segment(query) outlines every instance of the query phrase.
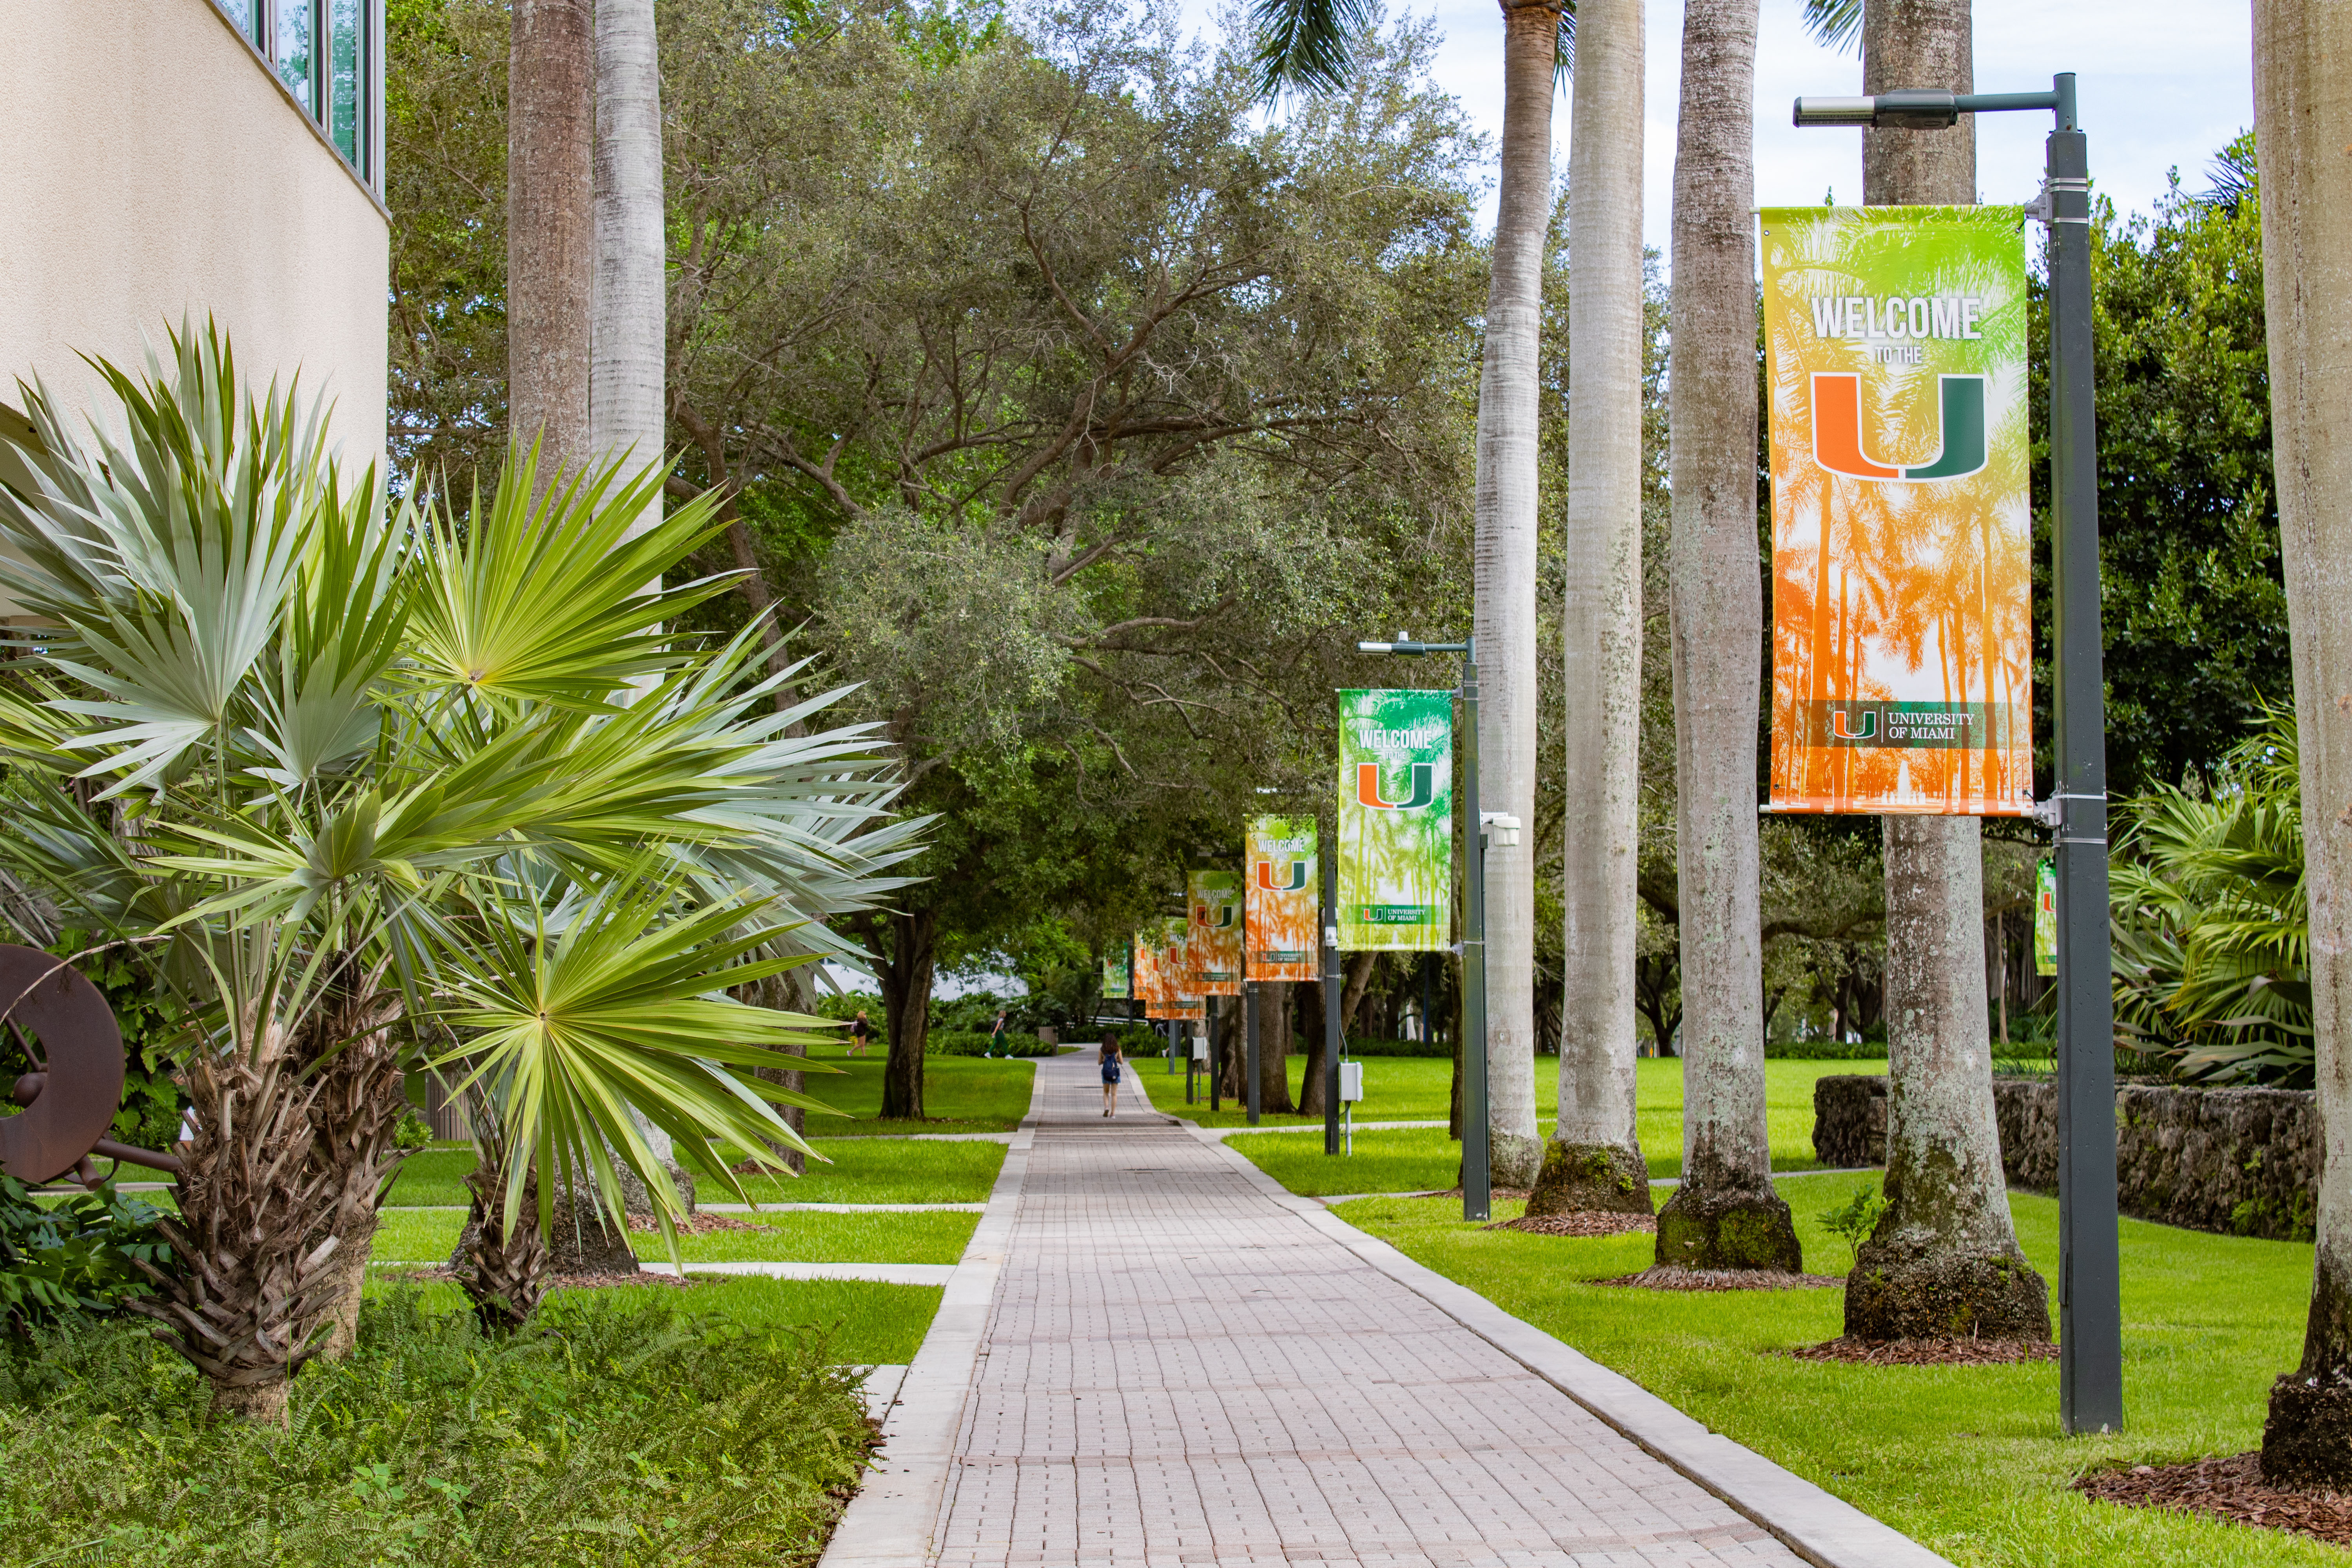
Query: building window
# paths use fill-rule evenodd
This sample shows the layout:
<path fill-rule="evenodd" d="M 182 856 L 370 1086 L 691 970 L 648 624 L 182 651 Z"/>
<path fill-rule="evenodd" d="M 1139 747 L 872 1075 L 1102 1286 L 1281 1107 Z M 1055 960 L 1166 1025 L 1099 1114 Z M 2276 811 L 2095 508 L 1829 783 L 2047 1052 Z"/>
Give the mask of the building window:
<path fill-rule="evenodd" d="M 380 136 L 383 79 L 383 0 L 213 0 L 277 73 L 287 90 L 371 188 L 382 192 Z"/>

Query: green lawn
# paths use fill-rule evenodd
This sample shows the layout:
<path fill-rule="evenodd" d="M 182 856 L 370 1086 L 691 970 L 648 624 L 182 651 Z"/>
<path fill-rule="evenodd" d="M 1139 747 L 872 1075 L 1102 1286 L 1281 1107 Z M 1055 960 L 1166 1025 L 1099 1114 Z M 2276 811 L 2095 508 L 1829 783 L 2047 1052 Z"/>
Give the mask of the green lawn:
<path fill-rule="evenodd" d="M 738 1216 L 758 1230 L 724 1230 L 680 1237 L 680 1251 L 689 1268 L 696 1263 L 756 1261 L 952 1264 L 959 1260 L 981 1216 L 971 1213 L 919 1213 L 845 1214 L 787 1212 Z M 446 1211 L 386 1213 L 377 1233 L 372 1253 L 378 1260 L 429 1263 L 446 1259 L 457 1244 L 465 1215 Z M 660 1261 L 669 1256 L 659 1233 L 632 1235 L 632 1243 L 641 1257 Z"/>
<path fill-rule="evenodd" d="M 2108 1464 L 2163 1463 L 2244 1451 L 2258 1445 L 2268 1384 L 2297 1361 L 2313 1265 L 2311 1246 L 2211 1236 L 2126 1219 L 2121 1223 L 2126 1430 L 2119 1436 L 2064 1439 L 2056 1427 L 2056 1367 L 1872 1368 L 1795 1361 L 1783 1352 L 1840 1332 L 1840 1291 L 1682 1294 L 1600 1289 L 1584 1281 L 1633 1272 L 1652 1261 L 1647 1235 L 1581 1240 L 1476 1229 L 1445 1200 L 1370 1199 L 1339 1205 L 1339 1215 L 1620 1372 L 1690 1415 L 1905 1531 L 1966 1568 L 2066 1568 L 2122 1563 L 2202 1568 L 2345 1563 L 2341 1552 L 2300 1538 L 2084 1500 L 2064 1489 L 2074 1475 Z M 1843 1274 L 1851 1256 L 1818 1218 L 1873 1177 L 1823 1175 L 1784 1183 L 1811 1268 Z M 2023 1248 L 2047 1279 L 2056 1275 L 2056 1202 L 2020 1194 L 2011 1199 Z"/>
<path fill-rule="evenodd" d="M 1441 1129 L 1398 1129 L 1357 1133 L 1352 1157 L 1327 1158 L 1314 1133 L 1243 1135 L 1228 1142 L 1291 1190 L 1312 1195 L 1434 1190 L 1453 1186 L 1458 1175 L 1459 1148 Z M 1838 1072 L 1884 1072 L 1885 1062 L 1775 1060 L 1766 1063 L 1768 1121 L 1776 1171 L 1817 1169 L 1811 1144 L 1813 1086 L 1818 1078 Z M 1415 1120 L 1444 1116 L 1451 1063 L 1422 1058 L 1370 1058 L 1366 1061 L 1367 1100 L 1356 1109 L 1359 1121 Z M 1653 1176 L 1679 1175 L 1682 1157 L 1682 1064 L 1678 1060 L 1644 1058 L 1638 1063 L 1637 1107 L 1639 1136 Z M 1150 1085 L 1160 1109 L 1219 1126 L 1241 1125 L 1246 1118 L 1206 1115 L 1205 1104 L 1187 1110 L 1181 1104 L 1181 1079 L 1172 1096 L 1162 1092 L 1163 1078 Z M 1557 1094 L 1556 1061 L 1538 1058 L 1537 1082 L 1540 1131 L 1549 1136 Z M 1268 1116 L 1262 1124 L 1312 1124 L 1320 1119 Z"/>
<path fill-rule="evenodd" d="M 1034 1060 L 949 1057 L 927 1057 L 924 1066 L 924 1121 L 881 1119 L 883 1048 L 878 1043 L 864 1057 L 847 1057 L 845 1045 L 812 1047 L 811 1059 L 843 1070 L 840 1074 L 811 1073 L 807 1079 L 808 1092 L 847 1117 L 808 1113 L 808 1131 L 813 1139 L 935 1132 L 1009 1131 L 1025 1116 L 1030 1103 Z"/>
<path fill-rule="evenodd" d="M 744 1184 L 754 1202 L 901 1203 L 984 1202 L 1003 1160 L 1006 1145 L 991 1142 L 957 1142 L 855 1138 L 811 1140 L 830 1164 L 812 1161 L 805 1177 L 744 1178 Z M 465 1206 L 469 1200 L 461 1180 L 473 1165 L 471 1150 L 434 1150 L 410 1157 L 386 1200 L 391 1206 Z M 714 1202 L 725 1201 L 727 1195 L 705 1184 L 702 1195 Z"/>
<path fill-rule="evenodd" d="M 838 1364 L 907 1363 L 919 1348 L 942 1295 L 941 1289 L 850 1280 L 773 1280 L 762 1279 L 702 1277 L 683 1289 L 658 1285 L 611 1288 L 601 1293 L 606 1300 L 629 1306 L 679 1301 L 694 1311 L 723 1318 L 750 1331 L 825 1332 L 829 1359 Z M 467 1304 L 456 1285 L 432 1281 L 422 1286 L 425 1305 L 434 1311 L 463 1311 Z M 394 1282 L 381 1274 L 368 1279 L 368 1294 L 379 1294 Z"/>

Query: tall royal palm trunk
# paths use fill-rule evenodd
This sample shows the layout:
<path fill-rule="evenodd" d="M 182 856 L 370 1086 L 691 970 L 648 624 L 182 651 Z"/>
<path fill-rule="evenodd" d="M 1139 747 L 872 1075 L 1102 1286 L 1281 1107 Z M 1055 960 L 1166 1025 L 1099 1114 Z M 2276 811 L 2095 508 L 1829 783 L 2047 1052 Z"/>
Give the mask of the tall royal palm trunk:
<path fill-rule="evenodd" d="M 663 132 L 654 0 L 595 0 L 594 267 L 590 442 L 599 462 L 625 459 L 632 468 L 658 459 L 664 446 L 666 318 Z M 645 523 L 659 521 L 658 493 Z"/>
<path fill-rule="evenodd" d="M 1475 632 L 1483 682 L 1478 741 L 1484 809 L 1529 822 L 1533 814 L 1538 696 L 1536 634 L 1538 346 L 1544 249 L 1551 207 L 1550 132 L 1560 11 L 1558 0 L 1502 0 L 1506 26 L 1504 115 L 1498 215 L 1486 321 L 1476 437 Z M 1492 1177 L 1497 1186 L 1531 1186 L 1542 1159 L 1534 1093 L 1532 835 L 1522 834 L 1519 846 L 1492 850 L 1487 859 L 1486 925 Z"/>
<path fill-rule="evenodd" d="M 513 0 L 509 67 L 508 205 L 508 387 L 509 430 L 518 442 L 541 442 L 541 483 L 559 467 L 574 468 L 589 459 L 593 273 L 595 251 L 593 216 L 595 61 L 593 0 Z"/>
<path fill-rule="evenodd" d="M 1564 708 L 1563 784 L 1568 810 L 1563 873 L 1565 960 L 1558 1123 L 1528 1209 L 1533 1215 L 1598 1209 L 1649 1215 L 1653 1205 L 1635 1127 L 1635 999 L 1636 868 L 1642 623 L 1641 513 L 1643 292 L 1642 226 L 1643 16 L 1640 0 L 1581 0 L 1570 153 L 1570 416 L 1563 625 Z"/>
<path fill-rule="evenodd" d="M 1758 0 L 1689 0 L 1685 11 L 1679 123 L 1674 189 L 1670 440 L 1673 500 L 1672 648 L 1676 735 L 1680 944 L 1684 994 L 1685 1157 L 1683 1183 L 1659 1215 L 1656 1257 L 1661 1267 L 1797 1269 L 1801 1257 L 1789 1209 L 1771 1186 L 1762 1047 L 1757 777 L 1762 596 L 1757 538 L 1757 311 L 1752 148 Z"/>
<path fill-rule="evenodd" d="M 1846 1333 L 1869 1340 L 1957 1336 L 2048 1341 L 2047 1286 L 2020 1253 L 2010 1215 L 1991 1090 L 1981 883 L 1981 826 L 1975 816 L 1888 816 L 1883 818 L 1886 912 L 1885 993 L 1890 1049 L 1885 1213 L 1872 1238 L 1858 1250 L 1844 1300 Z M 1866 0 L 1863 23 L 1864 92 L 1921 87 L 1972 91 L 1971 0 Z M 1944 131 L 1865 130 L 1864 137 L 1864 198 L 1868 205 L 1973 205 L 1977 189 L 1972 116 Z"/>
<path fill-rule="evenodd" d="M 2253 7 L 2254 86 L 2274 458 L 2298 723 L 2318 1104 L 2331 1154 L 2319 1175 L 2315 1279 L 2301 1365 L 2273 1387 L 2262 1464 L 2272 1480 L 2341 1485 L 2352 1480 L 2352 1158 L 2340 1157 L 2352 1121 L 2352 816 L 2343 809 L 2352 792 L 2352 195 L 2343 183 L 2352 140 L 2352 10 L 2311 0 L 2257 0 Z"/>

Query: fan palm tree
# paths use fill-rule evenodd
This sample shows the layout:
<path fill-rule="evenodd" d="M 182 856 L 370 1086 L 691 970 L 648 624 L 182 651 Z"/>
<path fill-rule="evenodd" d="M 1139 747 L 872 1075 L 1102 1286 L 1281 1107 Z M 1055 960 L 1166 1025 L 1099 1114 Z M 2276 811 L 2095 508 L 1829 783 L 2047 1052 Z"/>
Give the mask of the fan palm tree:
<path fill-rule="evenodd" d="M 1556 84 L 1573 66 L 1575 10 L 1571 0 L 1501 0 L 1505 28 L 1501 182 L 1484 340 L 1476 441 L 1474 629 L 1481 660 L 1480 753 L 1483 806 L 1528 823 L 1533 816 L 1538 701 L 1536 629 L 1538 346 L 1544 250 L 1551 211 L 1551 120 Z M 1486 922 L 1491 1171 L 1497 1185 L 1528 1187 L 1538 1173 L 1542 1153 L 1534 1098 L 1534 889 L 1531 847 L 1491 850 L 1487 863 Z M 1350 75 L 1358 40 L 1377 20 L 1377 0 L 1256 0 L 1252 10 L 1262 91 L 1269 97 L 1286 88 L 1334 90 Z"/>
<path fill-rule="evenodd" d="M 1566 691 L 1562 777 L 1570 810 L 1564 845 L 1564 994 L 1557 1123 L 1528 1208 L 1532 1215 L 1589 1209 L 1651 1213 L 1650 1189 L 1635 1124 L 1637 870 L 1642 611 L 1642 430 L 1644 359 L 1642 210 L 1643 17 L 1639 0 L 1582 0 L 1581 54 L 1571 112 L 1569 238 L 1571 263 L 1569 460 L 1562 647 Z"/>
<path fill-rule="evenodd" d="M 1763 609 L 1755 553 L 1757 394 L 1752 108 L 1758 24 L 1758 0 L 1689 0 L 1685 11 L 1673 226 L 1670 460 L 1673 496 L 1672 606 L 1685 1104 L 1684 1182 L 1658 1216 L 1656 1262 L 1666 1268 L 1798 1268 L 1801 1254 L 1788 1206 L 1772 1189 L 1766 1123 L 1755 753 Z"/>
<path fill-rule="evenodd" d="M 1974 816 L 1890 815 L 1883 818 L 1886 910 L 1886 983 L 1890 1055 L 1885 1209 L 1871 1238 L 1858 1249 L 1845 1300 L 1846 1333 L 1871 1341 L 1945 1335 L 2048 1341 L 2047 1287 L 2019 1249 L 2009 1209 L 1992 1097 L 1983 926 L 1980 823 Z M 1861 44 L 1865 92 L 1922 87 L 1972 91 L 1971 0 L 1809 0 L 1805 18 L 1817 37 L 1835 45 Z M 1863 187 L 1867 205 L 1973 205 L 1977 184 L 1972 116 L 1948 131 L 1865 130 Z M 1919 660 L 1930 628 L 1943 634 L 1945 606 L 1921 602 L 1921 591 L 1949 573 L 1896 584 L 1886 621 Z M 1895 558 L 1960 560 L 1969 542 L 1947 540 L 1889 551 Z"/>
<path fill-rule="evenodd" d="M 0 580 L 47 630 L 0 687 L 0 749 L 14 832 L 0 846 L 15 872 L 95 929 L 133 939 L 191 1007 L 179 1068 L 195 1127 L 168 1235 L 185 1271 L 142 1308 L 214 1384 L 216 1405 L 266 1418 L 283 1413 L 287 1379 L 352 1312 L 378 1204 L 396 1167 L 403 1071 L 430 1064 L 455 1077 L 514 1155 L 497 1174 L 500 1241 L 519 1237 L 529 1198 L 545 1225 L 556 1181 L 590 1184 L 615 1215 L 622 1168 L 643 1179 L 673 1244 L 679 1206 L 638 1119 L 670 1136 L 694 1166 L 740 1194 L 730 1163 L 794 1141 L 772 1106 L 798 1099 L 753 1077 L 819 1022 L 740 1005 L 721 994 L 840 946 L 822 922 L 879 895 L 917 824 L 878 824 L 890 790 L 865 730 L 790 734 L 820 703 L 776 713 L 754 630 L 709 647 L 660 630 L 728 584 L 710 578 L 648 590 L 713 531 L 709 508 L 692 505 L 633 538 L 661 468 L 540 483 L 525 452 L 461 520 L 415 498 L 391 507 L 373 471 L 350 484 L 326 451 L 322 406 L 274 385 L 258 396 L 239 384 L 228 345 L 212 331 L 181 333 L 142 378 L 98 365 L 121 410 L 120 432 L 78 437 L 44 390 L 24 389 L 36 443 L 16 447 L 32 488 L 0 493 Z"/>
<path fill-rule="evenodd" d="M 2352 347 L 2340 324 L 2352 317 L 2352 204 L 2340 177 L 2342 149 L 2352 144 L 2352 108 L 2341 65 L 2352 45 L 2352 13 L 2308 0 L 2256 0 L 2252 13 L 2254 86 L 2267 332 L 2283 563 L 2292 642 L 2305 826 L 2315 1083 L 2323 1126 L 2331 1142 L 2352 1128 L 2352 833 L 2343 810 L 2352 792 L 2352 598 L 2343 576 L 2352 552 Z M 2328 1160 L 2321 1174 L 2317 1205 L 2315 1276 L 2301 1364 L 2274 1385 L 2263 1439 L 2263 1471 L 2273 1480 L 2342 1485 L 2352 1479 L 2352 1161 Z"/>

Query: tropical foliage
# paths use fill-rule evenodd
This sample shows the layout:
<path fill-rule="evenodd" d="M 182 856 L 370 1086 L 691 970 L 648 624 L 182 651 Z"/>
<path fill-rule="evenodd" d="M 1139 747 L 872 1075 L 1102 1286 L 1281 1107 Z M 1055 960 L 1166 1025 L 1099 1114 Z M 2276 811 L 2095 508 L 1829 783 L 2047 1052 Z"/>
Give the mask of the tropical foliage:
<path fill-rule="evenodd" d="M 2117 1033 L 2188 1079 L 2309 1084 L 2315 1060 L 2296 728 L 2291 714 L 2277 710 L 2198 787 L 2159 786 L 2128 803 L 2111 872 Z"/>
<path fill-rule="evenodd" d="M 47 631 L 0 692 L 11 869 L 80 924 L 128 943 L 187 1009 L 174 1059 L 194 1118 L 176 1219 L 160 1223 L 184 1270 L 147 1309 L 230 1403 L 272 1407 L 331 1319 L 349 1332 L 376 1205 L 401 1159 L 402 1071 L 429 1062 L 456 1081 L 508 1153 L 484 1202 L 501 1234 L 549 1215 L 556 1184 L 576 1179 L 618 1214 L 622 1166 L 644 1177 L 666 1228 L 680 1209 L 657 1142 L 731 1191 L 730 1156 L 799 1146 L 772 1106 L 804 1100 L 752 1075 L 819 1022 L 740 1004 L 723 994 L 840 946 L 823 922 L 896 885 L 878 871 L 908 850 L 914 824 L 885 824 L 882 761 L 864 730 L 805 732 L 830 697 L 777 706 L 754 630 L 710 644 L 662 630 L 727 581 L 660 582 L 715 526 L 706 502 L 633 535 L 659 475 L 538 476 L 527 454 L 457 516 L 424 493 L 390 505 L 377 475 L 349 476 L 327 452 L 326 410 L 289 386 L 252 392 L 217 334 L 188 331 L 141 377 L 101 363 L 121 422 L 78 437 L 39 387 L 26 388 L 28 490 L 0 498 L 1 577 Z"/>

